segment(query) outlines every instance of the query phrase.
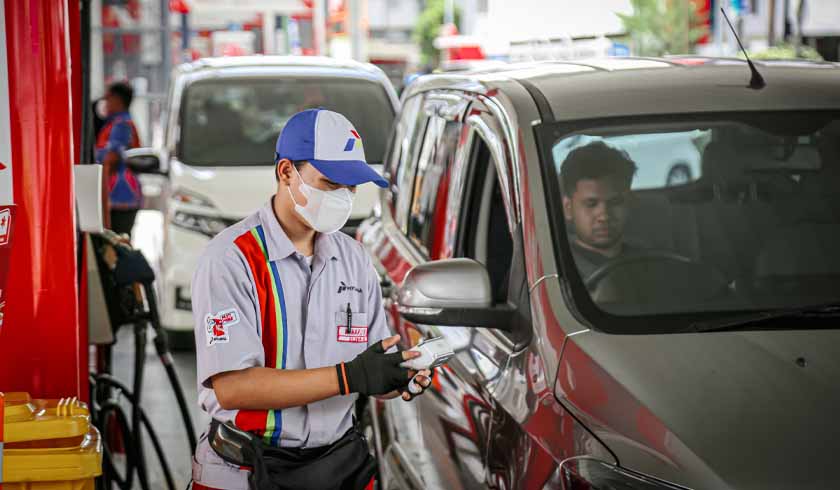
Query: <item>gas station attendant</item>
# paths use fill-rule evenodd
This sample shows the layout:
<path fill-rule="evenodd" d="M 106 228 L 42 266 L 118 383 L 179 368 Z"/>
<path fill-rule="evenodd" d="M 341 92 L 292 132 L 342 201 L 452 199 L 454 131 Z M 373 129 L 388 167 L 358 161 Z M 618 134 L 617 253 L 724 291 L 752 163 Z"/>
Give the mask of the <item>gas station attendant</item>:
<path fill-rule="evenodd" d="M 276 194 L 257 212 L 220 233 L 210 242 L 199 261 L 192 283 L 200 406 L 213 418 L 213 424 L 225 423 L 248 433 L 258 448 L 273 488 L 359 489 L 372 487 L 376 466 L 360 433 L 354 427 L 354 404 L 358 396 L 413 397 L 406 388 L 411 379 L 424 390 L 431 384 L 429 371 L 412 372 L 399 364 L 420 354 L 395 351 L 399 336 L 391 336 L 386 322 L 378 276 L 362 245 L 339 231 L 350 216 L 356 186 L 371 182 L 386 188 L 386 181 L 366 163 L 361 137 L 343 115 L 318 108 L 297 113 L 287 123 L 277 141 L 275 159 Z M 245 489 L 255 486 L 248 467 L 235 465 L 216 452 L 204 434 L 193 459 L 193 489 Z"/>

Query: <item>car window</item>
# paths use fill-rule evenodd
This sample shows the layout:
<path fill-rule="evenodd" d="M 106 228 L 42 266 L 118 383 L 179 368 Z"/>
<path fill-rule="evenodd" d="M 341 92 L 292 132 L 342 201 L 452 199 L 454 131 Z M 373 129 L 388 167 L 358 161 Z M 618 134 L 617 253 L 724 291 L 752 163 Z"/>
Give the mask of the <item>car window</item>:
<path fill-rule="evenodd" d="M 407 153 L 406 141 L 406 137 L 412 134 L 418 118 L 419 112 L 423 99 L 423 95 L 417 95 L 406 100 L 403 104 L 400 112 L 395 124 L 390 149 L 390 153 L 386 167 L 386 173 L 390 176 L 393 194 L 393 200 L 395 201 L 398 194 L 397 184 L 399 183 L 398 176 L 398 172 L 402 162 L 403 155 Z"/>
<path fill-rule="evenodd" d="M 462 124 L 455 121 L 446 121 L 439 117 L 432 117 L 429 122 L 418 162 L 417 171 L 414 181 L 413 192 L 408 224 L 408 236 L 427 258 L 439 259 L 443 243 L 449 176 L 449 170 L 453 162 Z"/>
<path fill-rule="evenodd" d="M 425 134 L 429 116 L 422 106 L 423 98 L 417 97 L 412 99 L 414 104 L 401 120 L 403 136 L 398 140 L 399 147 L 399 155 L 395 178 L 396 188 L 392 188 L 392 193 L 397 193 L 393 199 L 393 209 L 395 221 L 402 232 L 406 234 L 409 209 L 411 205 L 412 193 L 418 158 Z"/>
<path fill-rule="evenodd" d="M 840 114 L 824 111 L 792 112 L 741 113 L 660 118 L 635 118 L 630 122 L 580 129 L 572 123 L 559 123 L 546 153 L 554 159 L 549 165 L 556 173 L 556 181 L 549 181 L 548 193 L 555 185 L 559 196 L 550 210 L 564 235 L 561 255 L 578 271 L 583 292 L 599 310 L 611 315 L 647 318 L 660 315 L 774 310 L 840 301 L 840 199 Z M 690 155 L 688 170 L 677 183 L 667 180 L 673 162 Z M 645 147 L 659 141 L 658 151 Z"/>
<path fill-rule="evenodd" d="M 701 177 L 701 158 L 702 152 L 712 133 L 707 130 L 660 132 L 613 136 L 574 135 L 555 144 L 552 149 L 553 161 L 563 163 L 570 150 L 599 140 L 626 153 L 634 160 L 647 162 L 644 166 L 637 169 L 632 181 L 632 190 L 639 190 L 684 185 L 697 180 Z"/>
<path fill-rule="evenodd" d="M 466 199 L 461 214 L 460 244 L 458 248 L 458 256 L 471 258 L 483 264 L 487 267 L 493 293 L 494 303 L 506 301 L 508 294 L 508 282 L 513 253 L 513 242 L 507 219 L 495 162 L 487 143 L 477 135 L 473 139 L 470 161 L 471 167 L 467 184 Z"/>
<path fill-rule="evenodd" d="M 290 117 L 301 110 L 321 107 L 341 113 L 352 122 L 363 139 L 366 158 L 371 163 L 382 163 L 387 132 L 394 118 L 392 105 L 383 87 L 377 82 L 344 78 L 308 77 L 280 77 L 276 78 L 231 78 L 197 81 L 186 89 L 181 108 L 181 132 L 179 146 L 179 158 L 188 165 L 199 166 L 272 165 L 277 137 Z"/>

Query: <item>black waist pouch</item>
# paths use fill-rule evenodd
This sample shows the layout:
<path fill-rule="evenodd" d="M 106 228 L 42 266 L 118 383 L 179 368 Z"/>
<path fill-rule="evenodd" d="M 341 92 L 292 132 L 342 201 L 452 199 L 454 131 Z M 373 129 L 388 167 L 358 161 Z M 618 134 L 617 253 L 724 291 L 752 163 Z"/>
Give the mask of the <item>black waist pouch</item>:
<path fill-rule="evenodd" d="M 332 445 L 316 448 L 279 448 L 265 445 L 257 436 L 250 435 L 248 442 L 249 447 L 247 460 L 237 461 L 210 444 L 222 458 L 233 464 L 252 467 L 250 482 L 253 489 L 265 490 L 364 490 L 375 476 L 376 470 L 376 462 L 369 452 L 366 439 L 355 428 L 351 429 Z M 211 426 L 210 436 L 211 442 L 220 424 L 214 420 Z"/>

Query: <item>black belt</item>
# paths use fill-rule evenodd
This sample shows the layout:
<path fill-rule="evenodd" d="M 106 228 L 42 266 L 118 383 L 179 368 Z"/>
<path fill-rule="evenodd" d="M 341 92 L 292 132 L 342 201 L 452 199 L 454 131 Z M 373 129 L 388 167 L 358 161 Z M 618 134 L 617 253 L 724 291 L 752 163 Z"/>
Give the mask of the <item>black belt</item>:
<path fill-rule="evenodd" d="M 219 456 L 232 465 L 252 467 L 249 483 L 253 489 L 278 489 L 321 489 L 356 490 L 364 488 L 376 474 L 376 462 L 370 455 L 365 438 L 355 427 L 347 431 L 339 440 L 327 446 L 312 448 L 286 448 L 269 446 L 256 436 L 233 426 L 212 420 L 208 437 L 210 445 Z"/>

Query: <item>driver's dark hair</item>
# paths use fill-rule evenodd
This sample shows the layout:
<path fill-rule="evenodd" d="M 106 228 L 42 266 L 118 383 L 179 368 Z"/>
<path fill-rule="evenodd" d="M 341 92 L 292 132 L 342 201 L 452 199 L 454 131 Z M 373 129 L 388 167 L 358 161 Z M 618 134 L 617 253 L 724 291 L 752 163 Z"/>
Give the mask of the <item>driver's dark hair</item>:
<path fill-rule="evenodd" d="M 133 97 L 134 92 L 130 84 L 121 81 L 112 83 L 108 88 L 108 93 L 117 96 L 123 103 L 126 109 L 130 107 Z"/>
<path fill-rule="evenodd" d="M 601 141 L 597 141 L 577 148 L 570 152 L 562 164 L 560 177 L 563 193 L 567 196 L 571 196 L 576 189 L 577 183 L 582 180 L 596 180 L 608 178 L 614 178 L 620 180 L 629 189 L 634 175 L 637 168 L 635 163 L 625 151 L 612 147 Z"/>

